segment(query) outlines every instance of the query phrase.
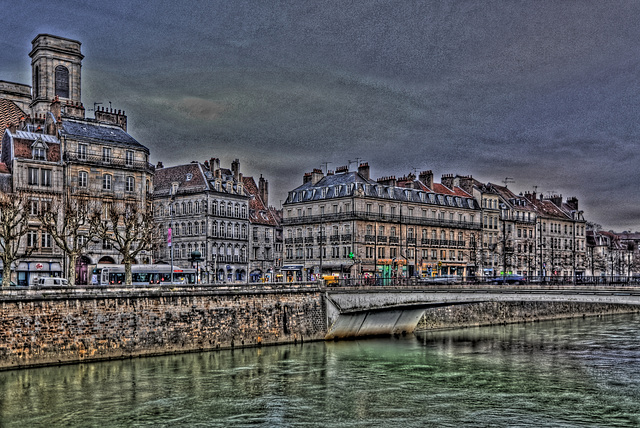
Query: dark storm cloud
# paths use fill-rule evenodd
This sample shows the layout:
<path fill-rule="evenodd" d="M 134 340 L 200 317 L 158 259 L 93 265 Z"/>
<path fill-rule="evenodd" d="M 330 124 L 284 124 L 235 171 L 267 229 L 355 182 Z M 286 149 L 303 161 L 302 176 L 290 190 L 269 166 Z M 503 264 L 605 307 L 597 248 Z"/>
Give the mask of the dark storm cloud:
<path fill-rule="evenodd" d="M 153 159 L 169 164 L 219 157 L 226 163 L 238 157 L 247 174 L 264 175 L 271 183 L 272 202 L 277 205 L 287 191 L 300 184 L 302 173 L 329 161 L 330 170 L 360 158 L 370 162 L 374 176 L 402 175 L 415 170 L 431 169 L 436 173 L 470 174 L 483 181 L 500 182 L 509 176 L 517 181 L 508 186 L 517 191 L 555 192 L 578 197 L 587 217 L 607 228 L 638 229 L 639 192 L 635 189 L 640 89 L 637 80 L 640 63 L 637 41 L 640 37 L 639 4 L 632 2 L 577 1 L 573 2 L 538 1 L 528 2 L 464 1 L 393 2 L 380 1 L 248 2 L 123 2 L 33 2 L 28 10 L 16 2 L 14 11 L 0 18 L 5 29 L 0 51 L 3 79 L 28 83 L 30 40 L 42 31 L 80 40 L 83 44 L 83 102 L 90 109 L 95 101 L 128 111 L 130 133 L 151 149 Z"/>

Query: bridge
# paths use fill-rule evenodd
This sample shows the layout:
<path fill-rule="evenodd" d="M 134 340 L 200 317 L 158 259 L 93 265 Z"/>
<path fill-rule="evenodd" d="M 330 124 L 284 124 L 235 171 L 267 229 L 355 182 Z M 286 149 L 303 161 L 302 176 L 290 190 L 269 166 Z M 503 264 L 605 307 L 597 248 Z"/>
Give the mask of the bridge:
<path fill-rule="evenodd" d="M 560 302 L 640 305 L 640 286 L 613 287 L 559 286 L 511 286 L 507 285 L 495 286 L 451 285 L 453 286 L 401 287 L 325 287 L 325 295 L 328 331 L 325 339 L 335 339 L 408 333 L 413 332 L 427 308 L 487 302 Z"/>

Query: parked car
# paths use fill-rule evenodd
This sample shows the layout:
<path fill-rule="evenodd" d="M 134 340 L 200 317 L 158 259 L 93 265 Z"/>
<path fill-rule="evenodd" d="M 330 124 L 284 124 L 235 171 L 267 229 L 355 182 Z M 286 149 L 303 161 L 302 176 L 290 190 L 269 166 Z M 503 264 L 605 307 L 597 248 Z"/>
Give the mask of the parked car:
<path fill-rule="evenodd" d="M 461 282 L 460 276 L 452 275 L 441 275 L 437 276 L 431 276 L 422 278 L 418 281 L 421 283 L 430 284 L 453 284 Z"/>
<path fill-rule="evenodd" d="M 524 276 L 520 275 L 511 274 L 507 275 L 495 277 L 490 280 L 490 284 L 526 284 L 527 280 Z"/>
<path fill-rule="evenodd" d="M 36 285 L 39 286 L 69 286 L 68 280 L 64 278 L 48 277 L 37 278 Z"/>

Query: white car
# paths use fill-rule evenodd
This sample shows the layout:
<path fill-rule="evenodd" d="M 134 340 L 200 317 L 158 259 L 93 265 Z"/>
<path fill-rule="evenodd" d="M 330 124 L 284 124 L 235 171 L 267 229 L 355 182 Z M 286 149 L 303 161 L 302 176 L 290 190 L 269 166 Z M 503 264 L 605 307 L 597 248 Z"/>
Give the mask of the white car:
<path fill-rule="evenodd" d="M 48 277 L 44 277 L 42 278 L 38 278 L 36 282 L 37 287 L 38 286 L 69 286 L 68 280 L 64 278 Z"/>

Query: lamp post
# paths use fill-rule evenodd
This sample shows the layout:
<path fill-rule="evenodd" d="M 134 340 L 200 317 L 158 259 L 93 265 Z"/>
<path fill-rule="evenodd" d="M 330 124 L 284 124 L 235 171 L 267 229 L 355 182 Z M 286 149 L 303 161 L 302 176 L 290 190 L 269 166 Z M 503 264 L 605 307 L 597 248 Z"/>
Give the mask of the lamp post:
<path fill-rule="evenodd" d="M 198 284 L 199 276 L 199 262 L 205 261 L 202 259 L 201 254 L 200 252 L 196 250 L 191 253 L 190 258 L 192 264 L 196 262 L 196 280 L 195 278 L 196 285 Z"/>

